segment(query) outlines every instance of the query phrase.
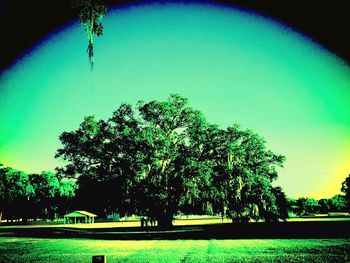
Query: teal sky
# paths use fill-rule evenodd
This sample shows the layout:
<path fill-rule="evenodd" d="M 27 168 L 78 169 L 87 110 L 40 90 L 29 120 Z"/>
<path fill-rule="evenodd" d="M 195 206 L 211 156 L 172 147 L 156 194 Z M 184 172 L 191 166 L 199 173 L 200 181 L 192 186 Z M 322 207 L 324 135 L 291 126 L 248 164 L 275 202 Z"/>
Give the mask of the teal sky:
<path fill-rule="evenodd" d="M 77 128 L 85 116 L 94 114 L 99 118 L 107 118 L 124 101 L 135 105 L 138 100 L 165 99 L 172 93 L 178 93 L 188 98 L 192 106 L 202 111 L 210 121 L 223 127 L 237 123 L 258 133 L 266 139 L 268 148 L 286 156 L 287 160 L 277 182 L 289 196 L 329 197 L 340 192 L 340 184 L 350 172 L 350 68 L 340 59 L 286 26 L 251 13 L 213 5 L 155 4 L 111 10 L 103 20 L 105 31 L 103 37 L 95 39 L 95 71 L 90 71 L 86 52 L 87 40 L 82 27 L 75 22 L 47 37 L 0 76 L 0 163 L 29 172 L 52 170 L 59 164 L 53 157 L 60 144 L 58 138 L 60 133 Z"/>

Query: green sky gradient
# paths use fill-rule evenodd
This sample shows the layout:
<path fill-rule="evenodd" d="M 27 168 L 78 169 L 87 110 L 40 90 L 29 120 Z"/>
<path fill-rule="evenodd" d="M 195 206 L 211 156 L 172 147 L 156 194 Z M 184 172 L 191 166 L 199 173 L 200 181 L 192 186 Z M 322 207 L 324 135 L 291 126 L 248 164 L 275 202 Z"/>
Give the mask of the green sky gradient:
<path fill-rule="evenodd" d="M 339 192 L 341 183 L 350 171 L 350 105 L 350 69 L 343 61 L 329 53 L 303 36 L 280 24 L 252 14 L 213 5 L 149 5 L 111 10 L 103 21 L 105 29 L 103 37 L 95 40 L 95 69 L 91 73 L 86 52 L 87 40 L 82 27 L 76 22 L 50 36 L 0 76 L 0 163 L 29 172 L 54 169 L 58 163 L 53 157 L 59 145 L 59 133 L 77 128 L 84 116 L 93 114 L 100 118 L 107 118 L 123 101 L 135 104 L 138 100 L 165 99 L 171 93 L 178 93 L 189 98 L 191 105 L 204 113 L 210 121 L 224 127 L 238 122 L 242 127 L 254 130 L 265 138 L 270 149 L 287 157 L 285 168 L 280 170 L 280 177 L 276 183 L 282 186 L 288 196 L 329 197 Z"/>

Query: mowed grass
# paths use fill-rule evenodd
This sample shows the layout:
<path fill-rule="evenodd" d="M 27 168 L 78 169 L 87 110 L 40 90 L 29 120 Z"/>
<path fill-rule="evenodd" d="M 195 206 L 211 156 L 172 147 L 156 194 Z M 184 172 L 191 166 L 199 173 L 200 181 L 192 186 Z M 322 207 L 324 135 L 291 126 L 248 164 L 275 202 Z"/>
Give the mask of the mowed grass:
<path fill-rule="evenodd" d="M 37 227 L 46 228 L 59 228 L 63 227 L 68 228 L 89 229 L 94 228 L 111 228 L 134 227 L 140 227 L 140 221 L 119 221 L 117 222 L 99 222 L 92 224 L 67 224 L 40 222 L 31 222 L 30 224 L 26 225 L 21 224 L 17 225 L 0 225 L 0 229 L 11 228 L 39 228 Z M 233 221 L 227 218 L 223 220 L 218 218 L 212 219 L 213 218 L 205 219 L 185 219 L 173 220 L 173 225 L 176 226 L 204 225 L 219 224 L 226 223 L 230 223 Z M 297 218 L 289 218 L 286 222 L 323 222 L 346 221 L 350 221 L 350 217 L 319 217 L 301 218 L 295 217 Z"/>
<path fill-rule="evenodd" d="M 133 241 L 109 240 L 79 239 L 69 239 L 65 238 L 59 239 L 31 238 L 0 237 L 0 262 L 91 262 L 93 255 L 107 255 L 107 262 L 335 262 L 350 262 L 350 239 L 248 239 L 226 240 L 147 240 Z"/>

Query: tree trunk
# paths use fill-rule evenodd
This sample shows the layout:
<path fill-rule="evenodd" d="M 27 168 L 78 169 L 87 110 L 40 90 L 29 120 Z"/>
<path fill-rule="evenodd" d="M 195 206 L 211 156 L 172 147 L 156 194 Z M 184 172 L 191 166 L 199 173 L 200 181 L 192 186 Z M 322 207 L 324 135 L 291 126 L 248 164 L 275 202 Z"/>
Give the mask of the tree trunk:
<path fill-rule="evenodd" d="M 158 226 L 161 228 L 168 228 L 173 226 L 172 219 L 173 221 L 173 216 L 168 214 L 164 215 L 162 215 L 158 217 Z"/>

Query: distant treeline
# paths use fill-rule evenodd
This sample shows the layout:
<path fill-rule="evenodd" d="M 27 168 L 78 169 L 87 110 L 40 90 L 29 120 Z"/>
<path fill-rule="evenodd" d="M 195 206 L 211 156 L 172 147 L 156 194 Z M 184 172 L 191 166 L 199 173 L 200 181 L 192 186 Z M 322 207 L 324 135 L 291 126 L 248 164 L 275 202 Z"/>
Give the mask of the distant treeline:
<path fill-rule="evenodd" d="M 318 200 L 311 198 L 303 197 L 296 199 L 288 198 L 288 209 L 289 213 L 298 216 L 308 216 L 318 214 L 326 214 L 330 212 L 344 212 L 348 211 L 348 201 L 345 195 L 338 194 L 331 198 L 323 198 Z"/>
<path fill-rule="evenodd" d="M 21 219 L 25 222 L 28 219 L 48 219 L 53 220 L 63 216 L 67 212 L 74 208 L 78 209 L 78 203 L 86 202 L 90 199 L 80 200 L 83 196 L 77 198 L 76 194 L 78 186 L 74 179 L 60 179 L 55 173 L 49 172 L 43 172 L 39 174 L 29 174 L 7 167 L 0 165 L 0 219 L 11 221 Z M 350 174 L 342 185 L 343 195 L 338 194 L 331 198 L 324 198 L 317 200 L 312 198 L 302 197 L 297 199 L 287 198 L 279 205 L 284 205 L 283 209 L 290 215 L 299 216 L 311 216 L 317 214 L 326 214 L 330 212 L 344 212 L 349 211 L 349 195 L 347 191 L 350 180 Z M 182 206 L 178 212 L 185 211 L 189 214 L 214 214 L 221 215 L 221 210 L 213 211 L 212 204 L 203 201 L 192 205 L 192 207 Z M 100 217 L 104 217 L 109 213 L 121 211 L 105 208 L 100 211 Z M 141 211 L 135 211 L 133 213 L 140 213 Z M 98 194 L 95 190 L 93 194 Z M 87 206 L 87 209 L 92 208 Z"/>
<path fill-rule="evenodd" d="M 76 185 L 74 180 L 68 179 L 62 179 L 58 178 L 57 174 L 50 172 L 43 172 L 39 174 L 30 174 L 7 167 L 0 164 L 0 219 L 14 220 L 21 219 L 25 221 L 28 219 L 53 219 L 59 215 L 64 214 L 69 208 L 68 206 L 75 195 Z"/>

